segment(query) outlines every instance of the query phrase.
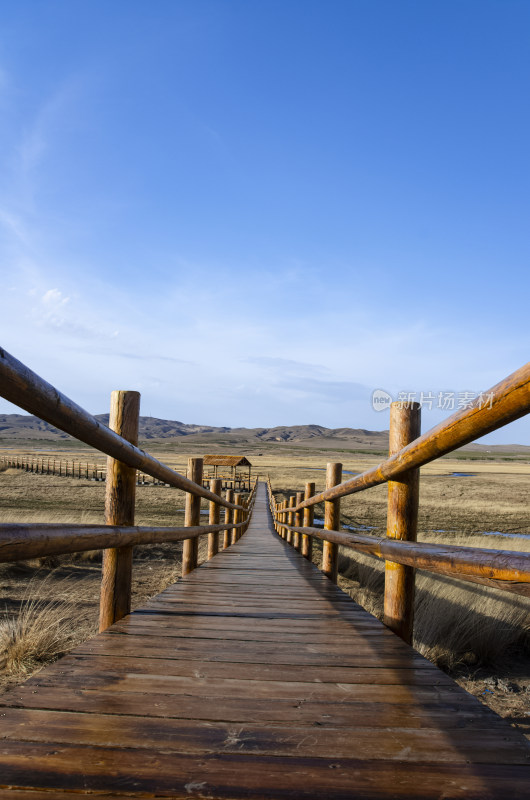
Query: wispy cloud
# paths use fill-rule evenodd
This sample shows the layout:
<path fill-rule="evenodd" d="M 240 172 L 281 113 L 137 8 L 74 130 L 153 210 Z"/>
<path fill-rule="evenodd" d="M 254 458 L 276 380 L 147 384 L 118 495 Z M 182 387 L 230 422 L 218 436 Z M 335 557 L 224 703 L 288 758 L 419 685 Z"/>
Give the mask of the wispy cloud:
<path fill-rule="evenodd" d="M 23 128 L 21 138 L 14 152 L 14 166 L 20 178 L 29 179 L 42 162 L 48 150 L 56 146 L 58 133 L 68 122 L 79 99 L 80 87 L 80 80 L 75 76 L 70 76 L 56 87 L 40 104 L 35 111 L 33 117 L 29 119 Z"/>
<path fill-rule="evenodd" d="M 45 329 L 53 335 L 84 340 L 96 340 L 116 337 L 117 332 L 108 330 L 107 326 L 103 327 L 99 324 L 90 324 L 85 310 L 69 296 L 65 295 L 62 291 L 56 288 L 51 288 L 42 293 L 28 309 L 27 317 L 31 319 L 36 328 Z"/>
<path fill-rule="evenodd" d="M 300 374 L 328 373 L 329 369 L 325 366 L 288 359 L 282 357 L 262 356 L 251 356 L 242 359 L 243 362 L 253 364 L 278 374 L 289 372 L 294 372 Z"/>
<path fill-rule="evenodd" d="M 336 403 L 351 402 L 361 400 L 368 402 L 370 397 L 371 391 L 368 387 L 361 384 L 349 381 L 331 381 L 306 378 L 302 381 L 291 379 L 277 381 L 276 386 L 280 389 L 287 389 L 299 395 L 307 397 L 316 396 L 330 403 Z"/>
<path fill-rule="evenodd" d="M 192 366 L 197 364 L 194 361 L 171 356 L 154 353 L 128 351 L 110 346 L 106 348 L 90 346 L 89 351 L 86 347 L 83 352 L 107 357 L 111 359 L 116 358 L 122 358 L 151 364 L 154 362 L 159 362 L 178 365 L 183 365 Z M 80 348 L 75 348 L 78 353 Z"/>

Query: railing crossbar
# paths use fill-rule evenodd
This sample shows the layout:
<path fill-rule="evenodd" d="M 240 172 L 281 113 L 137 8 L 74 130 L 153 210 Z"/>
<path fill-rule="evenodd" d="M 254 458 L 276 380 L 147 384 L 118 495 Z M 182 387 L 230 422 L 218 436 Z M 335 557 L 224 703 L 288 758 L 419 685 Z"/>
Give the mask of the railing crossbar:
<path fill-rule="evenodd" d="M 432 572 L 444 574 L 464 580 L 473 580 L 515 593 L 530 596 L 530 557 L 523 551 L 507 551 L 451 545 L 440 545 L 423 542 L 410 542 L 339 531 L 332 531 L 315 528 L 303 528 L 281 523 L 282 528 L 334 543 L 361 552 L 373 555 L 378 558 Z"/>
<path fill-rule="evenodd" d="M 183 527 L 115 526 L 111 525 L 67 524 L 63 525 L 31 523 L 9 523 L 0 525 L 0 563 L 16 561 L 39 557 L 144 544 L 159 544 L 169 542 L 176 542 L 230 529 L 241 529 L 248 523 L 244 521 L 239 523 Z"/>

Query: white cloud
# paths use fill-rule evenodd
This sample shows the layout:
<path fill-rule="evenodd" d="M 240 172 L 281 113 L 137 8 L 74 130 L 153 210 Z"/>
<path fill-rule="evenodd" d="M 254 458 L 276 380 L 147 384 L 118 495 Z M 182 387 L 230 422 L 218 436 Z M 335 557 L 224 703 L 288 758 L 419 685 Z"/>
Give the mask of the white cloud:
<path fill-rule="evenodd" d="M 45 292 L 41 298 L 41 302 L 45 305 L 53 307 L 56 309 L 67 304 L 71 299 L 68 297 L 64 297 L 61 291 L 55 288 L 56 289 L 51 289 Z"/>

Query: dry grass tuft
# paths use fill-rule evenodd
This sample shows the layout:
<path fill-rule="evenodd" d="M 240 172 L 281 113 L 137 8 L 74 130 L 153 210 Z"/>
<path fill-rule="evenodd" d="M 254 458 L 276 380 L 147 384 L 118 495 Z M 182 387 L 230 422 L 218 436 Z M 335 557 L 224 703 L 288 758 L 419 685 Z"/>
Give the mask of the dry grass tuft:
<path fill-rule="evenodd" d="M 414 639 L 414 647 L 429 659 L 444 669 L 454 670 L 460 667 L 497 666 L 512 648 L 527 648 L 530 642 L 530 599 L 490 587 L 486 587 L 418 570 L 416 580 Z M 339 567 L 343 580 L 342 587 L 357 602 L 371 613 L 381 619 L 383 615 L 384 565 L 378 558 L 341 548 Z M 493 543 L 507 549 L 530 550 L 530 541 L 522 539 Z M 486 537 L 461 536 L 452 538 L 452 544 L 467 545 L 474 544 L 484 546 Z M 486 545 L 491 546 L 491 540 L 489 536 Z"/>
<path fill-rule="evenodd" d="M 16 614 L 6 612 L 0 622 L 0 670 L 2 682 L 7 683 L 18 682 L 36 671 L 46 664 L 58 658 L 80 642 L 85 640 L 96 632 L 95 621 L 86 618 L 80 609 L 80 603 L 92 600 L 92 594 L 88 586 L 79 581 L 72 585 L 65 581 L 62 588 L 51 582 L 49 576 L 44 579 L 35 579 L 29 582 L 25 595 Z"/>

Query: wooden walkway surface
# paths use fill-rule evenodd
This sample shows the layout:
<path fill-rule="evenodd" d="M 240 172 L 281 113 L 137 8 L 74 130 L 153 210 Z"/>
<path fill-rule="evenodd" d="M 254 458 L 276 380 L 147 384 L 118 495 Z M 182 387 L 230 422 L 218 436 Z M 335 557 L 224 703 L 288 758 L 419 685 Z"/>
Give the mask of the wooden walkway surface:
<path fill-rule="evenodd" d="M 366 613 L 272 531 L 264 484 L 260 484 L 252 523 L 242 539 L 134 613 L 1 698 L 0 798 L 35 800 L 90 795 L 94 797 L 263 798 L 529 798 L 530 792 L 529 746 L 524 738 Z"/>

